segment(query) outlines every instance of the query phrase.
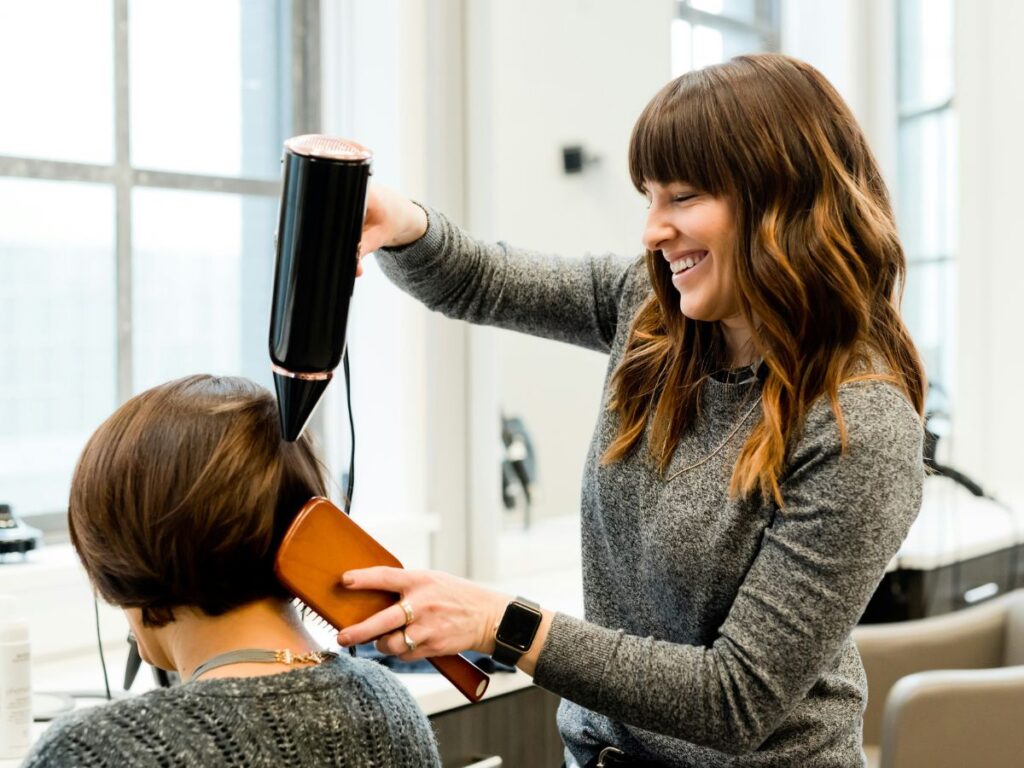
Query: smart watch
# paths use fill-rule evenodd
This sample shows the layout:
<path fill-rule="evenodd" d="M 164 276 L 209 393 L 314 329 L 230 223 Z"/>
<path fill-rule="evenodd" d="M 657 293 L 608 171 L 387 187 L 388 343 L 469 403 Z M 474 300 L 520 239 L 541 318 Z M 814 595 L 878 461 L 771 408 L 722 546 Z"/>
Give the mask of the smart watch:
<path fill-rule="evenodd" d="M 539 604 L 518 596 L 513 602 L 509 603 L 496 631 L 495 640 L 495 647 L 492 658 L 497 662 L 514 667 L 522 655 L 529 650 L 534 640 L 542 618 Z"/>

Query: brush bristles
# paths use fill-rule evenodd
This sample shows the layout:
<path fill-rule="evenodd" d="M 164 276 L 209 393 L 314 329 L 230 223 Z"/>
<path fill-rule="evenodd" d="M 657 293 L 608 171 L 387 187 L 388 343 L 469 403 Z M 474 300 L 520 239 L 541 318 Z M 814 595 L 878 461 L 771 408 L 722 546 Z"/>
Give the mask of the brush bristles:
<path fill-rule="evenodd" d="M 298 598 L 293 599 L 293 605 L 298 609 L 301 619 L 304 624 L 308 622 L 322 629 L 336 632 L 339 628 L 319 614 Z"/>

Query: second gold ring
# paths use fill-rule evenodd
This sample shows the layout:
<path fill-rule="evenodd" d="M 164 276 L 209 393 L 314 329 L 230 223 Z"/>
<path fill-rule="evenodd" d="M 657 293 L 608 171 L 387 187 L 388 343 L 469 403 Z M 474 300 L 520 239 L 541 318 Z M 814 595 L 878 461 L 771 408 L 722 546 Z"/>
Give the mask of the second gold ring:
<path fill-rule="evenodd" d="M 411 606 L 407 600 L 404 599 L 399 602 L 399 606 L 401 607 L 404 612 L 405 616 L 405 624 L 408 625 L 412 623 L 414 619 L 414 615 L 413 610 Z"/>

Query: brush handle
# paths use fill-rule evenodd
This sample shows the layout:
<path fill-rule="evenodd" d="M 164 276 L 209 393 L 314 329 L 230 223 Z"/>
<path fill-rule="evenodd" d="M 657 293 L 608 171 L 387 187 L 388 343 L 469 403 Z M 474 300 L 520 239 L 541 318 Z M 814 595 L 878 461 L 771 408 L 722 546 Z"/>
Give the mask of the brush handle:
<path fill-rule="evenodd" d="M 428 659 L 432 665 L 468 699 L 472 702 L 478 702 L 484 694 L 489 684 L 489 676 L 462 655 L 450 655 L 430 658 Z"/>

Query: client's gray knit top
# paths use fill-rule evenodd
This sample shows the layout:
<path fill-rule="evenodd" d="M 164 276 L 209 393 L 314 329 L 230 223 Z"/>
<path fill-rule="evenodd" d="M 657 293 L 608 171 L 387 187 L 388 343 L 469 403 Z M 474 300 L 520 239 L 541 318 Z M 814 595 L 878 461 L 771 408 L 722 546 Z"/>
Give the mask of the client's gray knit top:
<path fill-rule="evenodd" d="M 582 765 L 606 744 L 674 766 L 862 766 L 861 725 L 866 698 L 865 672 L 849 635 L 919 509 L 923 475 L 921 422 L 909 402 L 894 388 L 878 381 L 844 384 L 839 397 L 849 439 L 843 454 L 836 420 L 826 399 L 812 406 L 799 441 L 792 446 L 780 480 L 785 510 L 770 501 L 730 498 L 727 488 L 739 450 L 759 417 L 760 381 L 732 384 L 710 379 L 704 387 L 701 418 L 684 435 L 664 477 L 655 470 L 645 445 L 626 459 L 604 467 L 598 461 L 616 433 L 617 419 L 608 409 L 608 383 L 584 473 L 582 501 L 583 567 L 586 621 L 558 613 L 539 658 L 534 681 L 564 698 L 558 720 L 567 748 Z M 393 281 L 429 306 L 449 316 L 560 340 L 609 353 L 608 374 L 620 363 L 633 317 L 651 289 L 642 261 L 600 256 L 577 260 L 533 254 L 507 246 L 479 244 L 432 210 L 426 235 L 408 247 L 379 251 L 378 262 Z M 714 453 L 739 423 L 739 429 L 721 451 Z"/>
<path fill-rule="evenodd" d="M 376 662 L 342 656 L 317 666 L 273 675 L 245 678 L 217 678 L 154 691 L 138 697 L 75 712 L 69 717 L 52 724 L 22 768 L 166 768 L 181 766 L 208 768 L 235 766 L 239 768 L 334 767 L 368 768 L 441 766 L 431 726 L 404 686 Z"/>

